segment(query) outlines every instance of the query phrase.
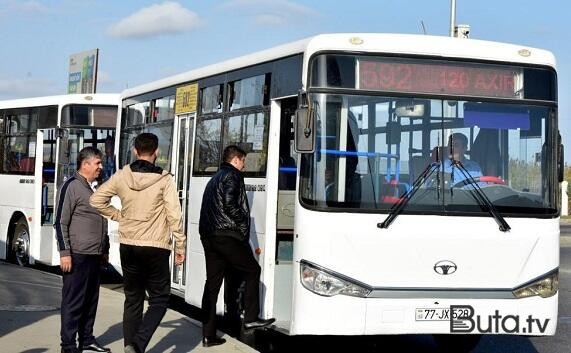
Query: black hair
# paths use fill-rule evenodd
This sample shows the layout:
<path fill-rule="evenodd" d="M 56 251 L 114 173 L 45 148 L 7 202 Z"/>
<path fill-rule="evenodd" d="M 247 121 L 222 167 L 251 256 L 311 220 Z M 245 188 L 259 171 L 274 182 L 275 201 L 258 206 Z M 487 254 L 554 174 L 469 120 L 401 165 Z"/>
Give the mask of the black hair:
<path fill-rule="evenodd" d="M 151 133 L 141 133 L 135 138 L 134 147 L 139 155 L 151 155 L 157 150 L 158 146 L 158 138 L 155 134 Z"/>
<path fill-rule="evenodd" d="M 246 156 L 246 152 L 242 149 L 235 145 L 229 145 L 224 149 L 223 154 L 223 160 L 228 163 L 230 163 L 234 157 L 237 157 L 242 158 Z"/>
<path fill-rule="evenodd" d="M 79 152 L 77 160 L 77 166 L 78 170 L 80 169 L 83 162 L 92 158 L 96 158 L 103 159 L 103 153 L 98 149 L 94 147 L 88 146 L 89 147 L 85 147 Z"/>

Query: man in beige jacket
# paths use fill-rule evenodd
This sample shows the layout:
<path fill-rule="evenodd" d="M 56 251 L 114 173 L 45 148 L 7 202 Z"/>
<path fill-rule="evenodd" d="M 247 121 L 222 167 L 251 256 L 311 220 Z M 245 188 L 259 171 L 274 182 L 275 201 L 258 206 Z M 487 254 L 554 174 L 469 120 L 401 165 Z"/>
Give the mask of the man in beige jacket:
<path fill-rule="evenodd" d="M 125 298 L 123 324 L 125 352 L 132 353 L 143 353 L 166 311 L 170 293 L 170 281 L 169 258 L 172 247 L 171 233 L 175 241 L 175 263 L 180 266 L 185 260 L 185 236 L 182 232 L 182 220 L 181 209 L 174 181 L 171 175 L 154 164 L 158 154 L 158 137 L 148 132 L 136 136 L 134 150 L 137 160 L 123 168 L 97 189 L 90 199 L 90 204 L 103 215 L 119 223 L 121 265 L 123 273 Z M 109 203 L 114 195 L 121 199 L 122 209 L 118 210 Z M 146 290 L 149 296 L 149 307 L 143 318 L 143 306 Z"/>

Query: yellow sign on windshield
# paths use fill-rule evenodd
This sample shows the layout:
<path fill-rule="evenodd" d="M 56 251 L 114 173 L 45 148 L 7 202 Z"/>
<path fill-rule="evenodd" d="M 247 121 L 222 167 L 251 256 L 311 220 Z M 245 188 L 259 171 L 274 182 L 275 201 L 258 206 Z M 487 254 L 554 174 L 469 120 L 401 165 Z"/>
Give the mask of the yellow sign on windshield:
<path fill-rule="evenodd" d="M 198 87 L 198 83 L 193 83 L 185 86 L 177 87 L 176 91 L 175 110 L 175 115 L 186 113 L 196 112 L 197 106 Z"/>

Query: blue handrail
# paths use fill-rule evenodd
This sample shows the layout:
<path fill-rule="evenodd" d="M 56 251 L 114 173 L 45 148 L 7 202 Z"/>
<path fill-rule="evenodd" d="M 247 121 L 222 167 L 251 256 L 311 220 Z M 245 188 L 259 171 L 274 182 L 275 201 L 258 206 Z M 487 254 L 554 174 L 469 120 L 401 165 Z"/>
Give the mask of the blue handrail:
<path fill-rule="evenodd" d="M 324 154 L 338 155 L 345 156 L 369 157 L 377 157 L 393 158 L 397 159 L 399 155 L 393 154 L 380 153 L 372 152 L 367 152 L 349 151 L 345 151 L 326 149 L 321 149 L 320 152 Z"/>

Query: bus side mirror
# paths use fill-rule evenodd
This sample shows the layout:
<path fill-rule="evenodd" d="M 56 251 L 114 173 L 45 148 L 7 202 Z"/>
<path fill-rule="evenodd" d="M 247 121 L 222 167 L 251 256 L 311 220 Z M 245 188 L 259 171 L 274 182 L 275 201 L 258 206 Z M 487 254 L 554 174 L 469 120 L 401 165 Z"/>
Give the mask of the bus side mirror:
<path fill-rule="evenodd" d="M 313 153 L 315 150 L 315 142 L 314 115 L 311 110 L 307 107 L 301 107 L 296 110 L 295 115 L 295 135 L 295 151 L 298 153 Z"/>

